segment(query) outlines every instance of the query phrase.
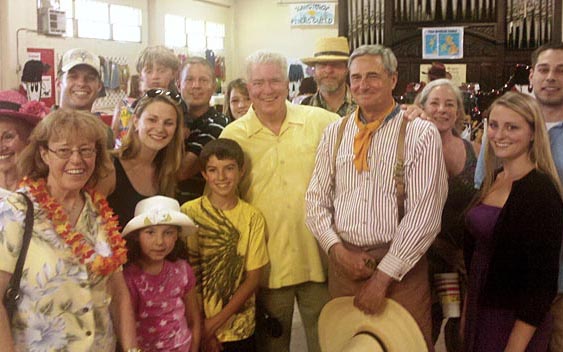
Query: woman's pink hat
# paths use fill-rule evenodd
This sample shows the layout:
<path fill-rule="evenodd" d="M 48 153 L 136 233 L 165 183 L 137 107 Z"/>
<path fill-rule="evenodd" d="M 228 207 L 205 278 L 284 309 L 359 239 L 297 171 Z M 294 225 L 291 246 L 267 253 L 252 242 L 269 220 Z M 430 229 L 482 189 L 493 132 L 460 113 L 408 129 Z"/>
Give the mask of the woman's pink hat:
<path fill-rule="evenodd" d="M 5 90 L 0 92 L 0 117 L 11 117 L 22 120 L 33 126 L 37 125 L 38 122 L 50 112 L 43 102 L 33 101 L 28 101 L 25 96 L 14 90 Z"/>

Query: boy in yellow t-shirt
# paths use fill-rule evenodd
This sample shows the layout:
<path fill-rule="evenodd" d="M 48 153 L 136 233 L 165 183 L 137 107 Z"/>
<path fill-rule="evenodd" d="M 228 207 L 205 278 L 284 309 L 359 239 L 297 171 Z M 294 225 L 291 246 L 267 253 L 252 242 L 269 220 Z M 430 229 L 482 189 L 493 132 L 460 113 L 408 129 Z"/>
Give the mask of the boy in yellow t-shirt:
<path fill-rule="evenodd" d="M 255 293 L 258 287 L 262 268 L 269 262 L 265 241 L 265 221 L 259 210 L 237 197 L 237 188 L 244 171 L 244 155 L 242 149 L 234 140 L 222 138 L 207 143 L 200 154 L 202 174 L 206 181 L 209 192 L 200 198 L 185 203 L 181 208 L 199 227 L 197 234 L 187 238 L 190 262 L 198 279 L 198 290 L 202 297 L 205 320 L 202 344 L 206 351 L 257 351 L 254 341 L 255 319 Z"/>

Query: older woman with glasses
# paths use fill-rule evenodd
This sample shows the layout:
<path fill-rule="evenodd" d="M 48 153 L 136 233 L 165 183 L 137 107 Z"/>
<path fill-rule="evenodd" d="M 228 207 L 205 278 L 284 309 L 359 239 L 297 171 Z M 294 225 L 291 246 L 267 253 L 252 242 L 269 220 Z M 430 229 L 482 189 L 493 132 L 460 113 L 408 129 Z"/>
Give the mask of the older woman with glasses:
<path fill-rule="evenodd" d="M 141 200 L 154 195 L 162 195 L 174 197 L 176 186 L 176 175 L 179 169 L 183 154 L 183 114 L 180 104 L 182 99 L 178 93 L 162 89 L 149 89 L 137 103 L 133 117 L 133 122 L 121 147 L 114 152 L 115 157 L 110 172 L 99 184 L 98 189 L 107 196 L 109 203 L 119 218 L 119 223 L 123 228 L 127 222 L 133 218 L 135 205 Z"/>
<path fill-rule="evenodd" d="M 135 321 L 129 294 L 120 268 L 126 259 L 126 250 L 112 213 L 104 197 L 92 188 L 107 171 L 104 166 L 110 162 L 105 148 L 107 135 L 105 126 L 90 114 L 73 110 L 59 109 L 46 117 L 36 126 L 29 139 L 29 144 L 22 153 L 19 160 L 20 174 L 25 175 L 19 190 L 0 202 L 0 295 L 4 296 L 14 273 L 19 256 L 25 259 L 16 308 L 10 319 L 4 306 L 0 304 L 0 339 L 3 351 L 93 351 L 114 351 L 116 343 L 116 332 L 124 351 L 136 351 Z M 27 252 L 22 252 L 25 224 L 34 219 Z"/>

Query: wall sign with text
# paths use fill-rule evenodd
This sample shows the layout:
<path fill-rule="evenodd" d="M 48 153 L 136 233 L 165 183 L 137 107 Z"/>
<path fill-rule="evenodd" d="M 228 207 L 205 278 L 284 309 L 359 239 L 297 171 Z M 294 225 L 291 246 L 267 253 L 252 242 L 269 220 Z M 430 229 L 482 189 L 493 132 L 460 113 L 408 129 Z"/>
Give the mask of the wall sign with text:
<path fill-rule="evenodd" d="M 463 27 L 438 27 L 434 28 L 423 28 L 422 33 L 423 39 L 422 43 L 423 47 L 423 59 L 459 59 L 463 58 L 463 41 L 464 31 Z"/>
<path fill-rule="evenodd" d="M 335 25 L 335 3 L 309 3 L 307 4 L 291 4 L 290 6 L 291 26 L 318 26 Z"/>

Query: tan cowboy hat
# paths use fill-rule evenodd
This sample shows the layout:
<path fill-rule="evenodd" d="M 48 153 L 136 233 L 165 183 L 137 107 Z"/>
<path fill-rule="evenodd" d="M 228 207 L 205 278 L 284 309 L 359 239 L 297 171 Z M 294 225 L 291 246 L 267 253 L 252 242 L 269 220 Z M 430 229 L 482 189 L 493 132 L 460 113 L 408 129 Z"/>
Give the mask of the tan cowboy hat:
<path fill-rule="evenodd" d="M 344 61 L 348 61 L 349 57 L 349 48 L 348 41 L 346 37 L 325 37 L 319 39 L 316 43 L 314 57 L 302 58 L 301 61 L 307 65 L 312 65 L 319 62 Z"/>
<path fill-rule="evenodd" d="M 197 228 L 195 224 L 190 217 L 180 211 L 180 207 L 178 201 L 172 198 L 158 195 L 150 197 L 138 202 L 135 208 L 135 216 L 127 223 L 122 232 L 122 237 L 136 230 L 155 225 L 175 225 L 181 227 L 183 235 L 188 235 L 195 232 Z"/>
<path fill-rule="evenodd" d="M 390 299 L 386 299 L 385 306 L 381 313 L 373 315 L 367 315 L 353 305 L 353 297 L 339 297 L 327 303 L 320 314 L 319 323 L 319 339 L 322 352 L 376 352 L 380 351 L 393 352 L 421 352 L 428 351 L 424 338 L 416 322 L 406 309 L 396 302 Z"/>

